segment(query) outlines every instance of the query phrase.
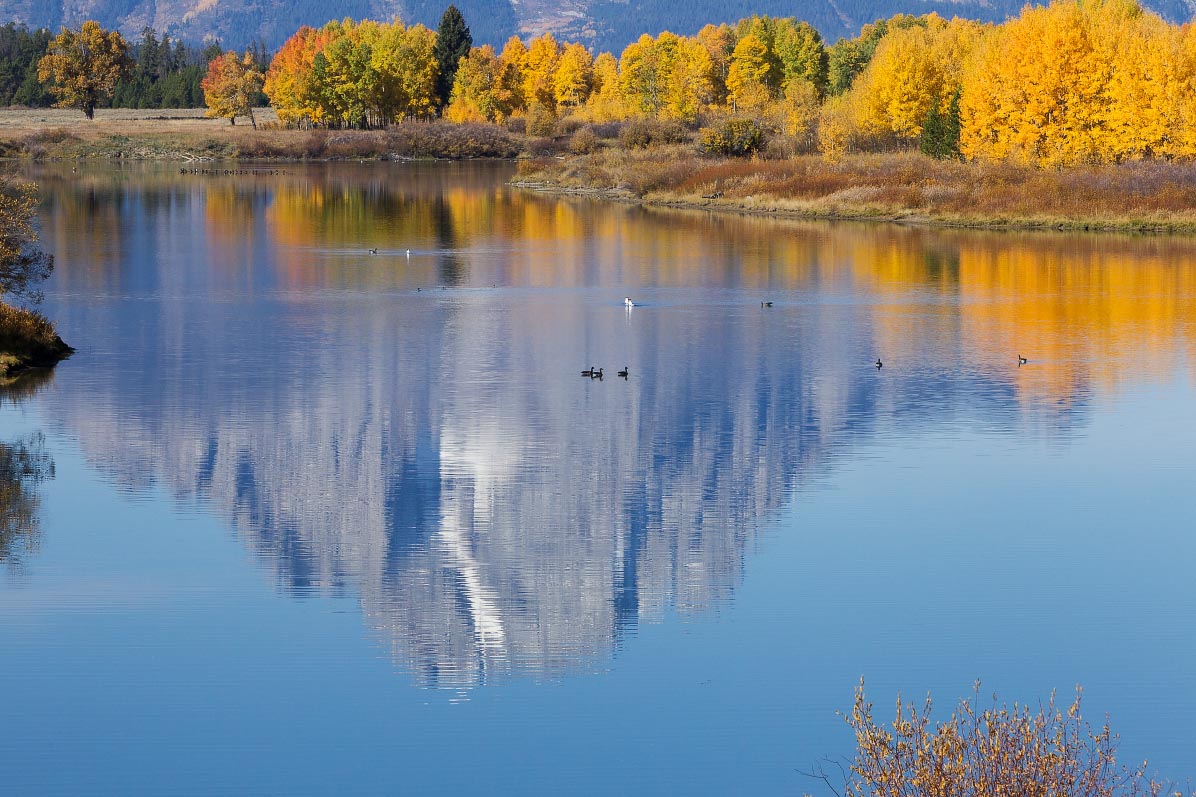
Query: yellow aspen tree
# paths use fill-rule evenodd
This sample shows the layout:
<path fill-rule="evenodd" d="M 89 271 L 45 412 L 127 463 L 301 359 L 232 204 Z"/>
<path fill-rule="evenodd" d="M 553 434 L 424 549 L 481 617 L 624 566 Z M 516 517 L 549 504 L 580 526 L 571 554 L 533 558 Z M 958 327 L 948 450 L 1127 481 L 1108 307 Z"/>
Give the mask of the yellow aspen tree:
<path fill-rule="evenodd" d="M 373 49 L 371 64 L 378 74 L 378 82 L 380 89 L 380 109 L 388 121 L 405 118 L 426 118 L 435 114 L 437 100 L 436 89 L 439 65 L 434 51 L 436 39 L 436 33 L 420 24 L 407 27 L 397 22 L 381 26 L 380 35 Z"/>
<path fill-rule="evenodd" d="M 528 101 L 524 93 L 524 74 L 528 53 L 527 46 L 516 36 L 512 36 L 506 43 L 500 55 L 500 70 L 498 96 L 497 98 L 498 106 L 505 115 L 510 115 L 527 108 Z"/>
<path fill-rule="evenodd" d="M 310 27 L 303 26 L 285 42 L 273 58 L 265 76 L 264 91 L 284 124 L 299 125 L 322 121 L 313 88 L 314 78 L 314 59 L 322 47 L 323 34 Z"/>
<path fill-rule="evenodd" d="M 450 102 L 444 113 L 445 117 L 454 122 L 502 121 L 506 115 L 500 104 L 498 92 L 501 68 L 501 61 L 490 45 L 472 48 L 468 56 L 461 60 L 454 82 Z"/>
<path fill-rule="evenodd" d="M 373 112 L 377 109 L 378 73 L 372 66 L 372 41 L 376 39 L 378 23 L 368 20 L 358 23 L 348 18 L 333 27 L 338 35 L 324 47 L 318 73 L 322 87 L 322 100 L 340 125 L 365 128 L 377 121 Z"/>
<path fill-rule="evenodd" d="M 911 141 L 921 135 L 924 123 L 932 107 L 943 112 L 961 83 L 962 69 L 983 30 L 978 23 L 956 19 L 946 22 L 936 15 L 927 15 L 925 25 L 893 30 L 879 42 L 875 54 L 850 91 L 856 96 L 863 131 L 872 134 L 891 133 Z"/>
<path fill-rule="evenodd" d="M 1073 0 L 1063 0 L 1048 7 L 1027 7 L 1020 17 L 999 26 L 972 61 L 964 79 L 960 107 L 961 129 L 960 150 L 965 157 L 992 159 L 1013 158 L 1046 167 L 1101 161 L 1105 135 L 1104 124 L 1107 85 L 1112 69 L 1107 50 L 1098 49 L 1089 10 L 1100 2 L 1081 4 Z"/>
<path fill-rule="evenodd" d="M 671 57 L 667 67 L 665 98 L 662 115 L 668 118 L 689 122 L 694 120 L 703 107 L 711 100 L 710 74 L 712 69 L 708 52 L 702 44 L 694 39 L 679 37 L 672 49 Z"/>
<path fill-rule="evenodd" d="M 828 56 L 821 35 L 808 23 L 786 18 L 777 21 L 773 47 L 780 65 L 782 92 L 794 80 L 804 81 L 814 86 L 820 94 L 825 92 L 827 78 Z"/>
<path fill-rule="evenodd" d="M 556 98 L 553 80 L 561 54 L 561 47 L 551 33 L 545 33 L 532 41 L 528 49 L 524 67 L 523 80 L 523 94 L 528 106 L 537 105 L 554 115 L 556 108 Z"/>
<path fill-rule="evenodd" d="M 46 55 L 39 60 L 37 73 L 41 82 L 52 81 L 49 90 L 57 99 L 56 107 L 72 107 L 82 109 L 88 119 L 93 119 L 96 105 L 111 96 L 116 83 L 130 73 L 132 63 L 128 55 L 128 45 L 118 31 L 105 31 L 98 22 L 90 20 L 83 23 L 78 31 L 65 28 L 49 43 Z"/>
<path fill-rule="evenodd" d="M 780 91 L 783 77 L 782 66 L 776 50 L 777 33 L 780 20 L 766 15 L 754 15 L 739 21 L 736 26 L 737 44 L 749 35 L 755 37 L 765 50 L 764 60 L 769 68 L 763 77 L 763 82 L 774 96 Z"/>
<path fill-rule="evenodd" d="M 263 78 L 251 54 L 247 51 L 242 58 L 229 51 L 210 61 L 207 76 L 200 82 L 208 109 L 205 115 L 210 118 L 228 118 L 233 125 L 237 116 L 247 116 L 256 130 L 256 122 L 252 109 L 253 99 L 262 88 Z"/>
<path fill-rule="evenodd" d="M 554 96 L 557 104 L 575 109 L 580 106 L 588 99 L 593 83 L 593 59 L 588 49 L 578 42 L 566 45 L 559 59 L 553 79 Z"/>
<path fill-rule="evenodd" d="M 667 77 L 660 45 L 650 36 L 644 33 L 639 39 L 625 48 L 619 61 L 620 84 L 628 106 L 638 112 L 653 117 L 657 116 L 663 106 Z"/>
<path fill-rule="evenodd" d="M 696 39 L 706 50 L 710 60 L 711 68 L 709 76 L 712 96 L 712 103 L 720 105 L 725 104 L 727 96 L 727 88 L 726 84 L 732 56 L 737 40 L 735 30 L 727 24 L 716 26 L 709 23 L 698 32 Z"/>
<path fill-rule="evenodd" d="M 771 98 L 771 93 L 767 83 L 770 67 L 767 50 L 758 37 L 749 33 L 740 39 L 733 52 L 727 80 L 728 98 L 735 112 L 761 114 Z"/>
<path fill-rule="evenodd" d="M 1173 32 L 1172 52 L 1175 56 L 1168 62 L 1170 67 L 1169 80 L 1174 87 L 1168 94 L 1168 101 L 1165 106 L 1170 133 L 1165 150 L 1158 154 L 1180 158 L 1196 158 L 1196 28 L 1189 22 Z"/>
<path fill-rule="evenodd" d="M 1101 148 L 1101 160 L 1112 161 L 1175 154 L 1174 136 L 1182 122 L 1174 113 L 1173 97 L 1186 90 L 1176 79 L 1182 68 L 1183 55 L 1179 47 L 1179 31 L 1155 16 L 1145 15 L 1119 31 L 1112 31 L 1115 68 L 1110 76 L 1107 92 L 1108 103 L 1105 115 L 1105 134 Z"/>
<path fill-rule="evenodd" d="M 817 86 L 808 80 L 793 78 L 787 83 L 782 107 L 783 115 L 783 126 L 785 134 L 799 140 L 804 144 L 809 144 L 816 126 L 821 108 L 820 98 L 821 94 Z"/>
<path fill-rule="evenodd" d="M 819 149 L 825 159 L 831 162 L 838 162 L 849 151 L 857 125 L 854 112 L 847 95 L 830 96 L 820 110 L 818 124 L 818 141 Z"/>
<path fill-rule="evenodd" d="M 584 116 L 594 122 L 608 122 L 626 119 L 629 115 L 621 88 L 618 62 L 611 53 L 603 52 L 595 59 L 593 70 L 593 88 L 584 109 Z"/>

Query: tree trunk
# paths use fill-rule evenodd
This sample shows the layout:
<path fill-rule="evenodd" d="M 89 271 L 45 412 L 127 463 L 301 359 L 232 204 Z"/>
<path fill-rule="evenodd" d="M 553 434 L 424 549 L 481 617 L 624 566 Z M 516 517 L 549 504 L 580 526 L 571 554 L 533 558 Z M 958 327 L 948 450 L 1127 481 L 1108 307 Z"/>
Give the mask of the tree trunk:
<path fill-rule="evenodd" d="M 256 121 L 253 112 L 252 107 L 248 107 L 248 113 L 251 123 L 253 129 L 257 131 Z"/>
<path fill-rule="evenodd" d="M 235 126 L 235 116 L 231 116 L 229 117 L 230 121 L 230 125 Z"/>
<path fill-rule="evenodd" d="M 94 120 L 94 116 L 95 108 L 94 103 L 85 103 L 83 109 L 86 116 L 89 120 Z"/>

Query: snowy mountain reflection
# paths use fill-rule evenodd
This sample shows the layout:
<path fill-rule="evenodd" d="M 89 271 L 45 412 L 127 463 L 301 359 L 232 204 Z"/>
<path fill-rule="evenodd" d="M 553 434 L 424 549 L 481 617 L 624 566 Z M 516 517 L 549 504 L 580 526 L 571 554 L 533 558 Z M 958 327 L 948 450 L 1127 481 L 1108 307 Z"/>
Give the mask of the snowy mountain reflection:
<path fill-rule="evenodd" d="M 709 612 L 732 598 L 754 540 L 801 486 L 814 484 L 858 442 L 956 423 L 1000 432 L 1026 425 L 1063 438 L 1082 423 L 1093 394 L 1125 377 L 1118 364 L 1133 357 L 1139 379 L 1168 369 L 1175 336 L 1190 340 L 1196 257 L 1111 238 L 1103 247 L 1034 239 L 718 219 L 508 193 L 494 167 L 430 167 L 379 178 L 372 170 L 316 170 L 275 180 L 186 181 L 154 174 L 81 179 L 73 192 L 58 185 L 44 222 L 61 266 L 54 289 L 91 296 L 89 327 L 109 330 L 81 353 L 99 363 L 81 380 L 62 379 L 41 399 L 45 414 L 79 440 L 90 462 L 130 489 L 161 484 L 182 500 L 199 499 L 221 515 L 290 594 L 352 594 L 398 664 L 424 685 L 461 689 L 510 675 L 550 676 L 606 660 L 628 629 L 669 612 Z M 1162 281 L 1157 306 L 1117 305 L 1120 278 L 1127 296 Z M 1010 368 L 1018 345 L 1052 354 L 1037 370 Z M 629 283 L 657 298 L 628 315 L 619 304 Z M 579 367 L 606 365 L 602 382 L 579 378 Z M 878 352 L 894 364 L 881 374 L 867 365 Z M 769 311 L 757 306 L 762 290 L 783 301 Z M 610 378 L 625 363 L 631 379 Z"/>

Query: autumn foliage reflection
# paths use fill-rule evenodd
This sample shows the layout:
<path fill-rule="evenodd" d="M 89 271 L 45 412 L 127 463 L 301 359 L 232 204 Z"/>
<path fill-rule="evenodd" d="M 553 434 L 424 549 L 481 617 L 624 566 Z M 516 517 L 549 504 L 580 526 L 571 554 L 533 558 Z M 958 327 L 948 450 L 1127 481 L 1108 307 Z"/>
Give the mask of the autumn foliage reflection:
<path fill-rule="evenodd" d="M 467 178 L 461 185 L 444 184 L 434 195 L 399 180 L 308 179 L 296 177 L 261 186 L 274 247 L 292 288 L 354 283 L 407 288 L 437 283 L 444 275 L 441 261 L 451 252 L 465 268 L 455 284 L 470 286 L 469 262 L 499 258 L 511 280 L 543 288 L 584 282 L 596 259 L 620 258 L 623 279 L 661 286 L 735 285 L 746 290 L 826 290 L 836 284 L 869 290 L 877 299 L 875 331 L 878 350 L 901 353 L 932 329 L 961 338 L 961 350 L 992 351 L 991 370 L 1005 372 L 1018 353 L 1029 356 L 1034 366 L 1012 374 L 1016 389 L 1030 399 L 1067 400 L 1088 384 L 1116 387 L 1126 369 L 1159 377 L 1192 367 L 1196 320 L 1196 244 L 1182 238 L 936 231 L 913 228 L 841 226 L 739 218 L 714 218 L 700 212 L 658 211 L 500 190 L 476 190 Z M 217 188 L 205 196 L 210 235 L 235 240 L 240 234 L 238 220 L 254 201 L 243 192 Z M 914 291 L 931 301 L 930 316 L 913 319 L 887 313 L 886 302 Z M 365 241 L 396 253 L 412 247 L 426 254 L 416 261 L 375 261 L 363 272 L 358 261 Z"/>

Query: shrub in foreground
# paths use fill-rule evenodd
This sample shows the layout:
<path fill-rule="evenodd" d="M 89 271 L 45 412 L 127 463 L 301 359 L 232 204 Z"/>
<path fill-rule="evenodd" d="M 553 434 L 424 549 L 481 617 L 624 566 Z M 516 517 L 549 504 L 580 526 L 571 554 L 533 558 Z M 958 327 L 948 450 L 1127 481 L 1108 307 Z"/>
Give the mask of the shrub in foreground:
<path fill-rule="evenodd" d="M 1077 688 L 1075 701 L 1065 710 L 1058 708 L 1053 698 L 1036 709 L 1016 704 L 978 708 L 979 683 L 970 699 L 961 700 L 947 720 L 932 724 L 930 698 L 921 709 L 897 699 L 895 720 L 888 726 L 875 720 L 861 681 L 855 696 L 855 706 L 846 721 L 855 733 L 857 750 L 845 789 L 846 797 L 923 797 L 927 795 L 984 795 L 994 797 L 1139 797 L 1184 794 L 1145 776 L 1145 764 L 1132 769 L 1116 763 L 1117 738 L 1106 724 L 1095 730 L 1081 716 L 1081 690 Z M 817 776 L 830 781 L 821 770 Z"/>
<path fill-rule="evenodd" d="M 765 145 L 765 131 L 758 121 L 751 119 L 726 119 L 712 126 L 700 129 L 700 149 L 707 154 L 730 156 L 745 156 L 755 154 Z"/>

